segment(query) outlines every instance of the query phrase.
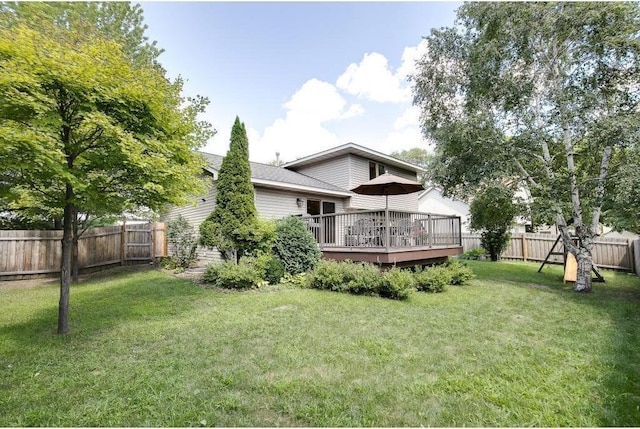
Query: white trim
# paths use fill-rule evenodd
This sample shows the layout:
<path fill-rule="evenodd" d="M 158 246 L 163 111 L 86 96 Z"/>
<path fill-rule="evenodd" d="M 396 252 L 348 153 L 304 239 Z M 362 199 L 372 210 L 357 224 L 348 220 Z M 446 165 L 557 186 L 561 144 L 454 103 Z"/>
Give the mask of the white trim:
<path fill-rule="evenodd" d="M 420 173 L 426 172 L 426 170 L 418 166 L 408 162 L 403 161 L 397 158 L 367 148 L 354 143 L 348 143 L 343 145 L 301 158 L 291 162 L 283 164 L 282 167 L 287 168 L 311 164 L 324 159 L 328 159 L 341 154 L 353 154 L 369 158 L 375 161 L 379 161 L 385 164 L 392 165 Z"/>
<path fill-rule="evenodd" d="M 254 185 L 258 185 L 271 188 L 279 189 L 283 189 L 304 192 L 320 195 L 324 195 L 344 197 L 350 197 L 354 195 L 352 192 L 346 191 L 336 191 L 313 187 L 272 181 L 261 179 L 256 179 L 252 178 L 251 180 Z"/>

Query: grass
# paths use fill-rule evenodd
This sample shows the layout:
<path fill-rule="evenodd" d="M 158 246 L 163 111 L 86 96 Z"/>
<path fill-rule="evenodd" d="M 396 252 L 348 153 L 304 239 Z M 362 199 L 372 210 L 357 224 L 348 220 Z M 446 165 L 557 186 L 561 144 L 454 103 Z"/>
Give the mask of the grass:
<path fill-rule="evenodd" d="M 202 289 L 189 282 L 155 271 L 127 272 L 72 285 L 70 316 L 71 334 L 55 336 L 58 290 L 54 285 L 25 289 L 0 289 L 0 426 L 498 426 L 640 426 L 640 280 L 629 274 L 606 272 L 607 284 L 595 284 L 592 295 L 575 294 L 563 281 L 560 267 L 550 267 L 538 274 L 536 264 L 469 262 L 478 277 L 467 286 L 451 287 L 443 294 L 416 293 L 406 302 L 312 290 L 287 289 L 234 293 Z"/>

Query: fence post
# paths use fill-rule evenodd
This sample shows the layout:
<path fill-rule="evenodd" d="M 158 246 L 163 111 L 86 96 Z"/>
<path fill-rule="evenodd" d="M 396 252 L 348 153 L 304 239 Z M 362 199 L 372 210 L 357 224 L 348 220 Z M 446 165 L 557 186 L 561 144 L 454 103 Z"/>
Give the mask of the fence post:
<path fill-rule="evenodd" d="M 151 256 L 150 254 L 151 260 L 151 264 L 155 264 L 156 243 L 156 236 L 155 238 L 156 230 L 156 224 L 155 222 L 151 222 L 150 226 L 151 232 Z"/>
<path fill-rule="evenodd" d="M 528 258 L 528 248 L 526 236 L 526 233 L 522 233 L 521 236 L 522 251 L 523 257 L 524 262 L 526 262 Z"/>
<path fill-rule="evenodd" d="M 634 269 L 636 274 L 640 277 L 640 239 L 635 239 L 633 242 L 633 248 L 631 266 L 632 264 L 632 269 Z"/>
<path fill-rule="evenodd" d="M 123 221 L 123 223 L 121 227 L 121 237 L 120 256 L 120 266 L 124 265 L 126 256 L 126 222 Z"/>

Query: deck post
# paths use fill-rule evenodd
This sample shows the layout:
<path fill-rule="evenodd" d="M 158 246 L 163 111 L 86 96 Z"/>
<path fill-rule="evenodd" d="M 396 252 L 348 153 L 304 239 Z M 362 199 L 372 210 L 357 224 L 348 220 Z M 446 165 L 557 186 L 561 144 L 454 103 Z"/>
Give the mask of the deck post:
<path fill-rule="evenodd" d="M 323 249 L 325 248 L 325 232 L 324 215 L 321 214 L 319 218 L 320 222 L 320 226 L 319 230 L 320 234 L 320 248 Z"/>
<path fill-rule="evenodd" d="M 385 211 L 384 227 L 385 233 L 385 248 L 388 253 L 389 247 L 390 234 L 389 231 L 390 223 L 388 207 L 388 202 Z"/>
<path fill-rule="evenodd" d="M 433 228 L 433 221 L 430 214 L 427 215 L 428 235 L 428 245 L 429 247 L 433 247 L 433 233 L 434 235 Z"/>

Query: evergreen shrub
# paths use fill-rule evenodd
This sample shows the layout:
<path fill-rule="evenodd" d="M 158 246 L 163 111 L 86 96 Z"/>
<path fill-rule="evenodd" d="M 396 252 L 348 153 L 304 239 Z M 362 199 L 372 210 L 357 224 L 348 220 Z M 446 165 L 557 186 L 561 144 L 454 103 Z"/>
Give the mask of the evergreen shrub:
<path fill-rule="evenodd" d="M 322 254 L 316 242 L 314 237 L 300 218 L 291 216 L 280 220 L 276 226 L 276 236 L 273 248 L 274 254 L 283 262 L 284 266 L 285 272 L 291 274 L 299 274 L 313 269 L 321 258 Z"/>

